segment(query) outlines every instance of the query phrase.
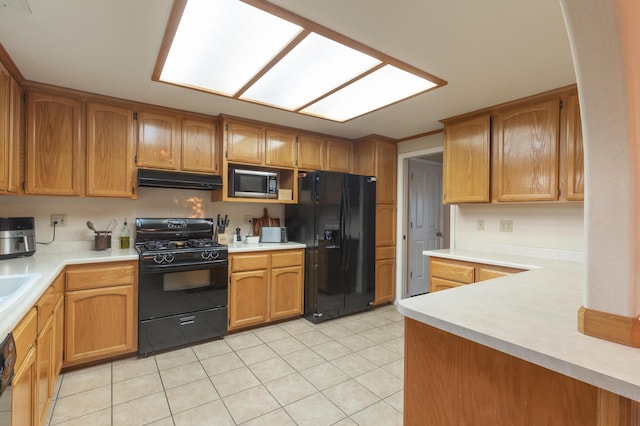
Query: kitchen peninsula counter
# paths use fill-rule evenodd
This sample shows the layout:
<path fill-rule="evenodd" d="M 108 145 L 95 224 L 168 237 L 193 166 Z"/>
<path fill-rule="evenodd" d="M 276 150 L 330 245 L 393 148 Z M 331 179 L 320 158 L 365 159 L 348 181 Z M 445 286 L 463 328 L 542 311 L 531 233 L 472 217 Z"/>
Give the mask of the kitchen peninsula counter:
<path fill-rule="evenodd" d="M 583 303 L 584 266 L 582 262 L 507 255 L 470 250 L 448 250 L 424 251 L 427 256 L 527 269 L 521 273 L 398 301 L 398 311 L 407 318 L 436 329 L 498 351 L 632 400 L 640 401 L 640 369 L 636 368 L 640 361 L 640 349 L 629 347 L 584 335 L 577 330 L 578 310 Z M 405 377 L 416 372 L 406 371 Z M 407 339 L 407 348 L 413 343 Z"/>

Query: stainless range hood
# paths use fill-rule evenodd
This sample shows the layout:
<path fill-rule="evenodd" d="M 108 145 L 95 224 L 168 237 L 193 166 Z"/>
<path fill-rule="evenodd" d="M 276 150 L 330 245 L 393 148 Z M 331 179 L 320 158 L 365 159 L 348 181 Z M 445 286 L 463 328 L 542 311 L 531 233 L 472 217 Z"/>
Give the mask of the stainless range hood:
<path fill-rule="evenodd" d="M 178 188 L 184 189 L 211 190 L 222 189 L 222 180 L 221 176 L 188 173 L 171 171 L 167 171 L 143 169 L 138 169 L 138 187 Z"/>

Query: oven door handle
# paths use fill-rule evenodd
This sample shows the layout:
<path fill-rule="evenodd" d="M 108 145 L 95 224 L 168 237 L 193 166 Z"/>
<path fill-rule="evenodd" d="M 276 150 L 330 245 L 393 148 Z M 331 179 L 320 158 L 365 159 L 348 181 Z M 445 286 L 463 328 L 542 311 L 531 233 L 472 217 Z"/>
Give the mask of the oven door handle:
<path fill-rule="evenodd" d="M 190 325 L 195 323 L 195 315 L 190 316 L 181 318 L 180 319 L 180 326 Z"/>

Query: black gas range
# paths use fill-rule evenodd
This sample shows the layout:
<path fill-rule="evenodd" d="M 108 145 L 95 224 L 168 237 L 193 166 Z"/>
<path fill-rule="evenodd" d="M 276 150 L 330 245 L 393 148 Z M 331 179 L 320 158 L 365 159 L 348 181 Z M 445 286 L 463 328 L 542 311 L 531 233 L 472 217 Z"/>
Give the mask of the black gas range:
<path fill-rule="evenodd" d="M 142 355 L 222 336 L 227 333 L 228 257 L 227 246 L 219 244 L 212 240 L 214 223 L 212 218 L 137 218 L 136 223 L 136 248 L 140 256 L 139 279 L 139 326 L 138 353 Z"/>

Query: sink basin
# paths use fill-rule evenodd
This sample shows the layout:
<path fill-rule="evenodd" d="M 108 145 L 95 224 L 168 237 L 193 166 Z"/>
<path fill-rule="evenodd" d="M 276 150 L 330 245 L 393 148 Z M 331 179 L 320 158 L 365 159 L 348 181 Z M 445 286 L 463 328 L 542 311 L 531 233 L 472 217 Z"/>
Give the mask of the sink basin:
<path fill-rule="evenodd" d="M 35 281 L 40 278 L 41 274 L 35 273 L 30 274 L 12 275 L 6 275 L 0 276 L 0 312 L 6 308 L 25 293 Z"/>

